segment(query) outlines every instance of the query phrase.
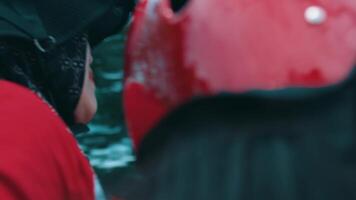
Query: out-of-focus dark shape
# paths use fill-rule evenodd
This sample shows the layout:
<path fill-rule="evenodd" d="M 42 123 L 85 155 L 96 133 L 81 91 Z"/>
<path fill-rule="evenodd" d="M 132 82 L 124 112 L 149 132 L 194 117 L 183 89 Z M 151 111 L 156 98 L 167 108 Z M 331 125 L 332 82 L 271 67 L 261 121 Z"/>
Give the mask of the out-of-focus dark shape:
<path fill-rule="evenodd" d="M 171 4 L 172 10 L 175 12 L 179 12 L 183 7 L 184 9 L 184 6 L 190 1 L 188 0 L 171 0 Z"/>
<path fill-rule="evenodd" d="M 356 72 L 347 81 L 335 86 L 318 89 L 288 89 L 276 91 L 257 91 L 239 95 L 222 95 L 206 98 L 197 99 L 172 112 L 166 117 L 150 132 L 141 145 L 138 152 L 138 163 L 139 175 L 132 176 L 123 182 L 116 192 L 126 200 L 137 200 L 141 199 L 154 200 L 201 200 L 269 199 L 278 200 L 315 199 L 321 200 L 342 199 L 352 199 L 356 198 L 354 187 L 356 183 L 356 145 L 355 132 Z"/>

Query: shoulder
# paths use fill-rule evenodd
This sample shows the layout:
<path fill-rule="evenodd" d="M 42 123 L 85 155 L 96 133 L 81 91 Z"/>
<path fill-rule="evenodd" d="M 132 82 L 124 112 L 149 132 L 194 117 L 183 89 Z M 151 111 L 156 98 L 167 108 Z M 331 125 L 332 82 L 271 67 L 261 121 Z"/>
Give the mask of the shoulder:
<path fill-rule="evenodd" d="M 52 111 L 50 107 L 35 94 L 27 89 L 12 83 L 5 81 L 0 81 L 0 187 L 0 199 L 13 198 L 14 194 L 17 199 L 21 198 L 48 199 L 91 199 L 93 194 L 93 173 L 88 161 L 80 150 L 75 139 L 60 118 Z M 32 184 L 35 179 L 36 184 Z"/>
<path fill-rule="evenodd" d="M 46 129 L 56 128 L 57 129 L 65 129 L 65 125 L 61 121 L 46 103 L 42 100 L 33 92 L 21 86 L 11 82 L 5 81 L 0 81 L 0 111 L 2 114 L 0 117 L 0 122 L 2 125 L 2 130 L 9 132 L 17 131 L 32 132 L 41 130 L 41 132 L 46 131 Z"/>

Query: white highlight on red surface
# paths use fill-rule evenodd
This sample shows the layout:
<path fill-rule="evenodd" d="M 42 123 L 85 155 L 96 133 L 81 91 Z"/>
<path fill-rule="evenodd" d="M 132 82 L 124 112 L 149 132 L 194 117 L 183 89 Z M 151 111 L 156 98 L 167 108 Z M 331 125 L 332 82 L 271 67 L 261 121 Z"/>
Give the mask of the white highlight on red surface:
<path fill-rule="evenodd" d="M 327 17 L 327 13 L 326 12 L 322 7 L 318 6 L 310 6 L 305 10 L 305 14 L 304 15 L 305 19 L 308 23 L 313 25 L 317 25 L 321 24 L 326 21 Z"/>

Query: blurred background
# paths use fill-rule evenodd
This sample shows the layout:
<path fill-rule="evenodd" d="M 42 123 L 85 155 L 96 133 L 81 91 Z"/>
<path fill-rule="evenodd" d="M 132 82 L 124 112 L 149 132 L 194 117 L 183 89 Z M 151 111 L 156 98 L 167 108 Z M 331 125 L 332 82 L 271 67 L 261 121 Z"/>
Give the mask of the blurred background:
<path fill-rule="evenodd" d="M 81 147 L 88 156 L 92 165 L 97 173 L 105 191 L 108 192 L 116 185 L 121 176 L 125 175 L 130 169 L 135 158 L 132 151 L 131 142 L 127 135 L 127 131 L 125 126 L 122 105 L 123 74 L 124 60 L 124 47 L 126 36 L 126 30 L 122 33 L 108 38 L 100 45 L 94 49 L 93 53 L 94 61 L 92 67 L 94 71 L 96 84 L 97 88 L 96 92 L 99 106 L 98 113 L 90 125 L 90 133 L 78 136 Z"/>

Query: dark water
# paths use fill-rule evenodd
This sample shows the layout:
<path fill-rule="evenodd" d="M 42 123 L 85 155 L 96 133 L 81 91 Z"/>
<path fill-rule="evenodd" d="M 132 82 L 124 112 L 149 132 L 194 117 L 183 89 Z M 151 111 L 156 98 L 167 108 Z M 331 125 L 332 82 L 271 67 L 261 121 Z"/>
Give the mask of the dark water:
<path fill-rule="evenodd" d="M 135 159 L 132 151 L 130 138 L 128 138 L 126 129 L 124 123 L 122 104 L 123 72 L 124 59 L 123 61 L 125 34 L 123 33 L 107 39 L 93 51 L 94 61 L 92 67 L 93 67 L 97 89 L 97 95 L 99 108 L 96 116 L 90 125 L 91 133 L 78 137 L 80 143 L 85 152 L 88 156 L 92 165 L 97 173 L 103 185 L 105 190 L 109 190 L 120 178 L 130 167 Z"/>

